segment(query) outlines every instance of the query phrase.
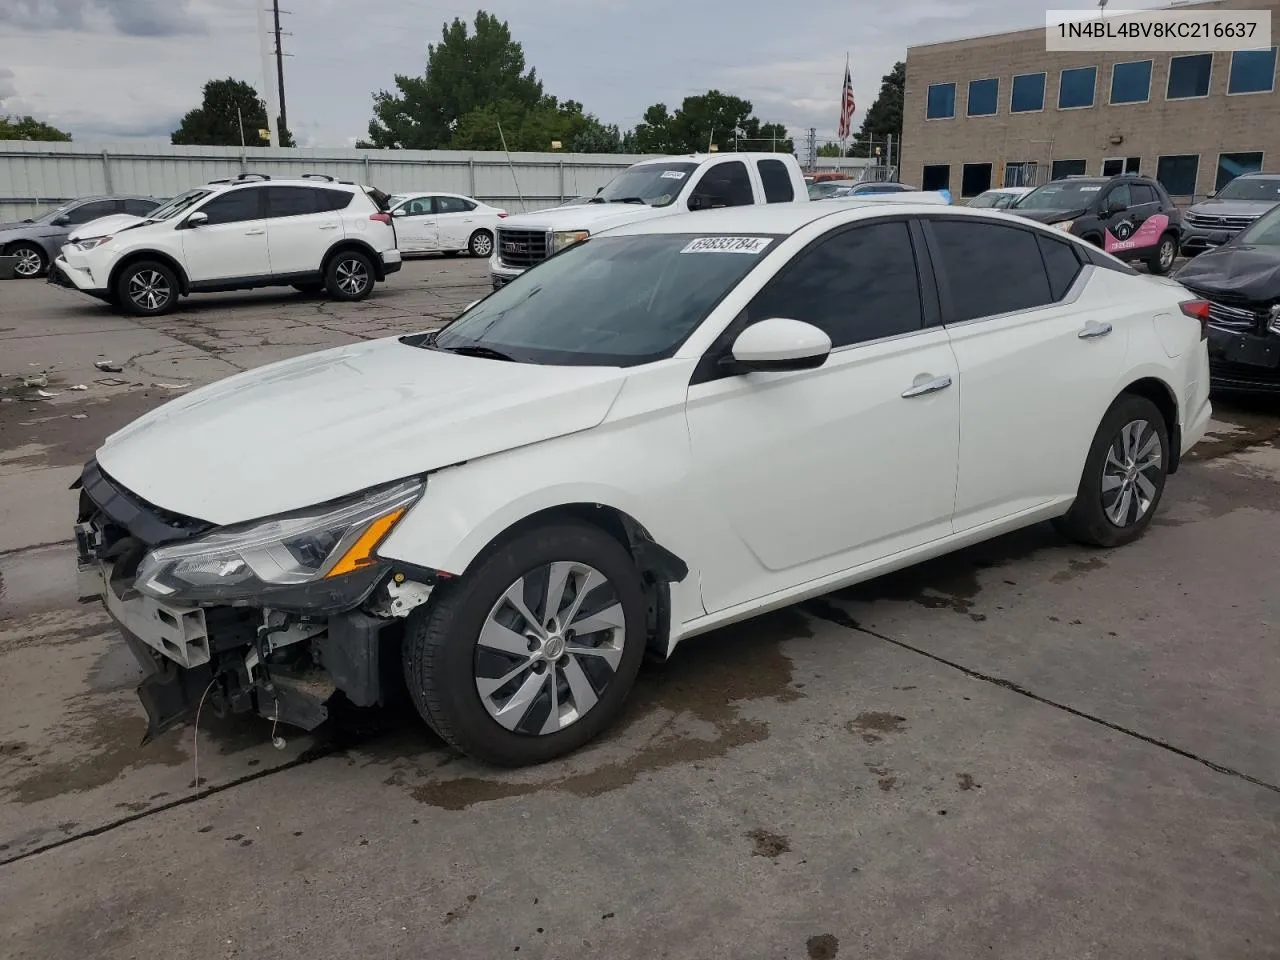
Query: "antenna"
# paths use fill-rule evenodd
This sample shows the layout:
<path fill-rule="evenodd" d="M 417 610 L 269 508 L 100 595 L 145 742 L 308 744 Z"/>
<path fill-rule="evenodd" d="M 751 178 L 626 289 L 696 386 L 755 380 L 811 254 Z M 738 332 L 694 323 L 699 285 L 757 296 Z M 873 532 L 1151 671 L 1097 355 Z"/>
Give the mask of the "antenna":
<path fill-rule="evenodd" d="M 504 153 L 506 154 L 519 200 L 523 209 L 525 203 L 518 182 L 513 162 L 512 162 L 500 121 L 495 118 L 498 130 L 503 147 Z"/>

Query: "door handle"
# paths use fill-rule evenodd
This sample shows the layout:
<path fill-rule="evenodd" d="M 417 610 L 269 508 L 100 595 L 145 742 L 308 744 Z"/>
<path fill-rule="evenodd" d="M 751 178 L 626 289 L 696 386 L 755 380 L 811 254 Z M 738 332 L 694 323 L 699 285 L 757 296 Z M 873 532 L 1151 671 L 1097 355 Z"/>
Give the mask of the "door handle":
<path fill-rule="evenodd" d="M 337 229 L 337 224 L 327 224 L 325 225 L 321 225 L 318 229 L 325 230 L 332 230 Z"/>
<path fill-rule="evenodd" d="M 259 229 L 255 230 L 245 231 L 245 236 L 253 236 L 262 235 L 266 233 L 265 229 Z"/>
<path fill-rule="evenodd" d="M 1078 334 L 1079 339 L 1091 339 L 1103 337 L 1111 333 L 1113 328 L 1111 323 L 1102 323 L 1090 322 Z"/>
<path fill-rule="evenodd" d="M 911 398 L 937 392 L 947 388 L 952 385 L 952 378 L 946 374 L 923 382 L 919 382 L 921 378 L 917 377 L 917 382 L 900 395 L 904 398 Z"/>

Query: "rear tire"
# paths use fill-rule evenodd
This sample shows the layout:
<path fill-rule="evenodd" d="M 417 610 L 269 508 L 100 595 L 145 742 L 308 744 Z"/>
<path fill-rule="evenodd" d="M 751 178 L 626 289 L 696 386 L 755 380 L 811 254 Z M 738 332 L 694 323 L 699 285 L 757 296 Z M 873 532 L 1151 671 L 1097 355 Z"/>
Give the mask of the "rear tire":
<path fill-rule="evenodd" d="M 121 271 L 114 286 L 114 295 L 120 309 L 135 316 L 159 316 L 171 312 L 176 305 L 179 294 L 179 284 L 173 271 L 162 262 L 143 260 L 129 265 Z"/>
<path fill-rule="evenodd" d="M 1142 536 L 1152 521 L 1163 495 L 1170 458 L 1169 432 L 1162 413 L 1149 399 L 1132 394 L 1122 394 L 1103 417 L 1089 452 L 1075 501 L 1068 513 L 1054 521 L 1055 528 L 1065 537 L 1085 545 L 1112 548 L 1126 544 Z"/>
<path fill-rule="evenodd" d="M 1171 233 L 1164 233 L 1155 251 L 1147 262 L 1148 270 L 1152 275 L 1163 276 L 1169 273 L 1178 254 L 1178 245 L 1176 237 Z"/>
<path fill-rule="evenodd" d="M 461 579 L 437 585 L 429 603 L 411 616 L 403 647 L 406 682 L 418 710 L 431 728 L 454 748 L 484 762 L 509 767 L 539 764 L 574 750 L 592 740 L 616 720 L 639 670 L 646 644 L 647 606 L 638 570 L 627 550 L 615 539 L 595 526 L 571 521 L 533 529 L 483 556 Z"/>
<path fill-rule="evenodd" d="M 489 258 L 493 252 L 494 239 L 491 232 L 484 229 L 474 231 L 470 238 L 468 248 L 470 255 L 477 258 Z"/>
<path fill-rule="evenodd" d="M 373 289 L 375 281 L 374 265 L 366 254 L 356 250 L 347 250 L 337 253 L 331 260 L 326 271 L 325 289 L 333 299 L 347 302 L 363 300 L 369 296 Z"/>

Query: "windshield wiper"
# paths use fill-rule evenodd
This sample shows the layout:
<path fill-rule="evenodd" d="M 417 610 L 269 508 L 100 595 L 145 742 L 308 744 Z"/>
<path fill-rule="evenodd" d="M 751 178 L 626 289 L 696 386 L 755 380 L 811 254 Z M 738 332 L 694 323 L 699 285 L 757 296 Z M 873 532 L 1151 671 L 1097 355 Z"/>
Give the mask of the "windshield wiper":
<path fill-rule="evenodd" d="M 623 203 L 646 204 L 646 201 L 640 197 L 626 197 L 622 198 L 616 198 L 607 202 L 616 203 Z"/>
<path fill-rule="evenodd" d="M 434 349 L 459 355 L 510 362 L 515 362 L 515 358 L 503 352 L 487 346 L 475 344 L 469 344 L 450 347 L 441 347 L 435 344 Z"/>

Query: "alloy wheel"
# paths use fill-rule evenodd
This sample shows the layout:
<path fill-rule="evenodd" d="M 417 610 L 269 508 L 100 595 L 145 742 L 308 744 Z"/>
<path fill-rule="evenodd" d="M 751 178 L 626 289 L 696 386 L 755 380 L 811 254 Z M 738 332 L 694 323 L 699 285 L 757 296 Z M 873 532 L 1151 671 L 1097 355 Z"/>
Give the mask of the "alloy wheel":
<path fill-rule="evenodd" d="M 1172 240 L 1166 238 L 1161 244 L 1159 250 L 1159 263 L 1162 270 L 1167 270 L 1172 264 L 1175 258 L 1174 244 Z"/>
<path fill-rule="evenodd" d="M 13 268 L 15 275 L 25 278 L 37 277 L 42 268 L 43 258 L 39 250 L 28 245 L 14 249 L 13 254 L 17 258 Z"/>
<path fill-rule="evenodd" d="M 491 237 L 488 233 L 481 232 L 476 234 L 471 241 L 471 245 L 473 254 L 478 257 L 487 257 L 491 255 L 493 248 L 493 241 Z"/>
<path fill-rule="evenodd" d="M 369 284 L 369 272 L 364 262 L 358 259 L 352 258 L 341 261 L 336 268 L 336 281 L 339 288 L 348 295 L 355 296 L 362 294 Z"/>
<path fill-rule="evenodd" d="M 624 611 L 616 589 L 604 574 L 587 564 L 559 560 L 530 571 L 510 585 L 490 611 L 480 631 L 474 658 L 475 687 L 491 718 L 509 731 L 534 736 L 552 734 L 571 726 L 593 709 L 612 681 L 622 659 L 626 640 Z"/>
<path fill-rule="evenodd" d="M 156 311 L 164 307 L 172 297 L 172 290 L 168 281 L 162 274 L 155 270 L 145 269 L 135 273 L 130 277 L 128 285 L 128 297 L 138 308 L 148 312 Z"/>
<path fill-rule="evenodd" d="M 1151 423 L 1145 420 L 1134 420 L 1124 425 L 1109 446 L 1102 471 L 1101 490 L 1104 512 L 1111 523 L 1120 528 L 1131 526 L 1143 518 L 1150 509 L 1159 493 L 1158 484 L 1162 483 L 1163 453 L 1161 438 Z"/>

